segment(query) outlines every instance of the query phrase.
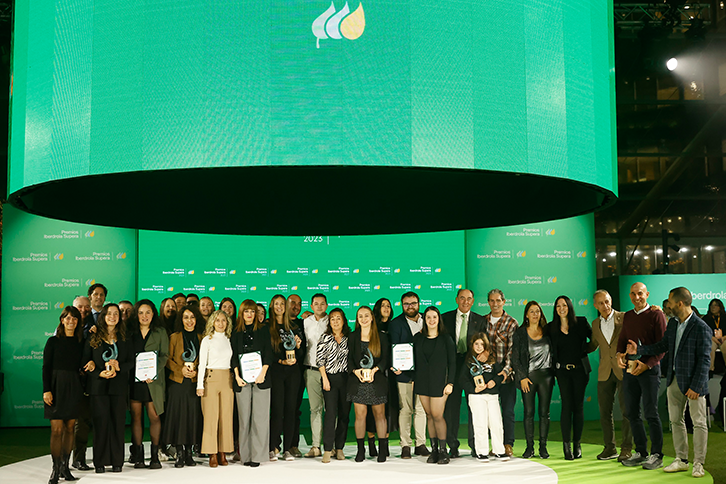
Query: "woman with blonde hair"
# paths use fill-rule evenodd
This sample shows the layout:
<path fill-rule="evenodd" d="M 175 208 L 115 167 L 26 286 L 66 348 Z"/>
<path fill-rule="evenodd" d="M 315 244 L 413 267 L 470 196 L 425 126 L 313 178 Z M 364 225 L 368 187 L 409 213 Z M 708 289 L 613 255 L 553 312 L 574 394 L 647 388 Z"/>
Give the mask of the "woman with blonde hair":
<path fill-rule="evenodd" d="M 200 346 L 197 386 L 197 395 L 201 397 L 201 405 L 204 418 L 201 452 L 209 455 L 209 467 L 228 466 L 225 454 L 233 452 L 234 448 L 233 437 L 233 405 L 234 399 L 232 387 L 232 375 L 230 371 L 230 364 L 232 357 L 232 350 L 230 339 L 232 328 L 231 320 L 226 312 L 222 310 L 217 310 L 212 313 L 208 319 Z"/>

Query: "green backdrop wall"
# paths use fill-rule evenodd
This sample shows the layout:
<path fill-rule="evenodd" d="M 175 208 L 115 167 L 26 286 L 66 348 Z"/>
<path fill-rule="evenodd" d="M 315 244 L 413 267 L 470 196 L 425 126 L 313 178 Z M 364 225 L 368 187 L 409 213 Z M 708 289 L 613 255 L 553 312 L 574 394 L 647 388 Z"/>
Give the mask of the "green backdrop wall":
<path fill-rule="evenodd" d="M 487 313 L 486 292 L 495 286 L 503 290 L 507 299 L 506 310 L 519 321 L 527 299 L 540 300 L 547 314 L 557 294 L 569 294 L 575 302 L 578 314 L 595 317 L 590 298 L 595 286 L 592 216 L 508 228 L 389 236 L 336 237 L 250 237 L 201 235 L 140 231 L 89 226 L 49 220 L 5 206 L 2 291 L 1 364 L 6 377 L 4 393 L 0 397 L 0 426 L 22 426 L 47 425 L 42 416 L 41 366 L 44 343 L 57 327 L 60 310 L 96 280 L 109 286 L 109 300 L 149 298 L 157 302 L 179 291 L 211 296 L 217 303 L 226 295 L 238 302 L 249 297 L 267 305 L 273 293 L 300 294 L 306 306 L 312 293 L 325 292 L 331 305 L 343 307 L 352 321 L 357 307 L 372 304 L 381 297 L 388 297 L 394 304 L 394 313 L 400 314 L 400 295 L 410 289 L 420 294 L 423 305 L 436 305 L 443 311 L 454 309 L 456 291 L 467 284 L 476 293 L 476 312 Z M 597 419 L 597 407 L 592 388 L 587 387 L 586 418 Z M 556 394 L 552 413 L 555 420 L 559 414 L 559 400 Z M 521 419 L 521 402 L 516 409 Z"/>

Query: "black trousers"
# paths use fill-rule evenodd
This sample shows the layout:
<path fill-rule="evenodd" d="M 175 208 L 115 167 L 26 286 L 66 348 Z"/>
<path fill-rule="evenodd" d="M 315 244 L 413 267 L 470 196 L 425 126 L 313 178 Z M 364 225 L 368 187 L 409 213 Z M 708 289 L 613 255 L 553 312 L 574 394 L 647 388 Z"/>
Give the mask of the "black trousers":
<path fill-rule="evenodd" d="M 330 383 L 330 391 L 323 391 L 323 395 L 325 407 L 323 437 L 323 445 L 325 451 L 331 451 L 335 449 L 343 449 L 346 440 L 349 421 L 350 409 L 351 404 L 347 400 L 347 391 L 348 374 L 344 372 L 340 373 L 328 374 L 328 379 Z"/>
<path fill-rule="evenodd" d="M 270 452 L 277 448 L 288 452 L 293 445 L 296 414 L 299 408 L 297 404 L 298 400 L 298 393 L 301 384 L 302 374 L 298 365 L 290 366 L 284 366 L 274 363 L 273 368 L 270 407 Z M 283 439 L 279 438 L 282 432 Z"/>
<path fill-rule="evenodd" d="M 93 446 L 93 463 L 96 468 L 108 466 L 122 467 L 124 459 L 124 444 L 127 403 L 127 395 L 91 395 L 91 405 L 93 416 L 94 433 Z"/>
<path fill-rule="evenodd" d="M 460 425 L 460 419 L 462 396 L 463 388 L 459 385 L 458 380 L 454 382 L 454 388 L 451 394 L 447 398 L 444 415 L 447 426 L 447 433 L 446 438 L 447 444 L 451 450 L 457 450 L 460 444 L 458 437 L 458 433 Z M 471 413 L 467 403 L 468 443 L 469 447 L 474 451 L 474 434 Z M 459 369 L 464 365 L 466 355 L 457 354 L 456 361 L 456 368 Z"/>
<path fill-rule="evenodd" d="M 563 441 L 566 442 L 580 442 L 584 424 L 584 396 L 589 377 L 583 367 L 579 366 L 571 370 L 559 369 L 556 371 L 557 379 L 560 389 L 561 399 L 561 418 L 560 423 Z"/>
<path fill-rule="evenodd" d="M 75 424 L 74 435 L 73 462 L 81 460 L 85 462 L 86 456 L 86 452 L 88 441 L 88 437 L 93 424 L 90 400 L 90 396 L 84 395 L 79 406 L 79 414 Z"/>
<path fill-rule="evenodd" d="M 535 397 L 538 402 L 539 430 L 539 439 L 540 443 L 546 443 L 548 437 L 548 433 L 550 421 L 550 407 L 554 383 L 554 377 L 550 370 L 537 370 L 530 373 L 530 379 L 532 383 L 529 388 L 529 393 L 522 392 L 522 399 L 524 407 L 524 426 L 526 441 L 528 446 L 532 446 L 534 441 L 534 431 Z"/>
<path fill-rule="evenodd" d="M 517 394 L 516 390 L 516 386 L 513 381 L 508 381 L 500 386 L 500 406 L 502 414 L 504 433 L 504 444 L 512 446 L 515 440 L 514 434 L 515 424 L 515 418 L 514 409 L 516 402 L 516 398 Z M 470 429 L 470 435 L 473 433 Z"/>

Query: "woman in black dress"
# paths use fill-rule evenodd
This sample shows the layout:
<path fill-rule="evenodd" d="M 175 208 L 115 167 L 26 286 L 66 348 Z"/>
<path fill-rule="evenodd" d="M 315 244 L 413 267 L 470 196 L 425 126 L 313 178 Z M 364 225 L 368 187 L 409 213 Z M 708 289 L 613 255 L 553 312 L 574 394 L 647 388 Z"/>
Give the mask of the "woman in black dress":
<path fill-rule="evenodd" d="M 578 459 L 582 457 L 580 442 L 584 424 L 584 399 L 586 386 L 589 378 L 590 367 L 587 358 L 587 346 L 592 334 L 591 327 L 585 318 L 576 317 L 572 302 L 568 296 L 559 296 L 555 302 L 553 319 L 550 325 L 550 332 L 552 356 L 552 361 L 556 369 L 555 373 L 560 390 L 562 404 L 560 422 L 563 441 L 563 452 L 566 460 Z"/>
<path fill-rule="evenodd" d="M 124 434 L 129 385 L 129 374 L 134 365 L 134 357 L 131 343 L 126 341 L 126 328 L 120 321 L 120 311 L 118 305 L 112 303 L 106 305 L 99 314 L 96 324 L 96 332 L 92 333 L 84 349 L 84 361 L 93 360 L 93 369 L 90 373 L 89 388 L 94 428 L 93 451 L 93 460 L 96 473 L 103 473 L 107 465 L 112 466 L 112 472 L 121 472 L 124 458 Z"/>
<path fill-rule="evenodd" d="M 376 422 L 376 427 L 380 445 L 380 450 L 377 457 L 378 462 L 385 462 L 388 455 L 388 440 L 386 436 L 386 427 L 385 404 L 387 400 L 388 381 L 382 369 L 388 368 L 390 364 L 390 345 L 386 335 L 378 331 L 376 322 L 371 309 L 366 305 L 357 310 L 355 330 L 349 338 L 348 370 L 350 374 L 348 380 L 347 399 L 354 403 L 355 415 L 355 431 L 358 448 L 355 462 L 362 462 L 365 457 L 365 437 L 367 406 L 370 405 Z"/>
<path fill-rule="evenodd" d="M 136 302 L 135 309 L 136 317 L 132 320 L 131 341 L 135 358 L 141 353 L 156 352 L 157 377 L 147 379 L 143 381 L 137 381 L 135 377 L 135 366 L 132 370 L 130 392 L 130 404 L 132 420 L 132 446 L 134 446 L 135 468 L 143 468 L 147 467 L 144 461 L 144 449 L 142 441 L 143 433 L 143 412 L 145 408 L 149 423 L 149 430 L 151 441 L 151 455 L 149 468 L 154 469 L 161 469 L 161 464 L 159 460 L 159 444 L 161 429 L 160 415 L 164 414 L 164 406 L 166 394 L 166 385 L 165 368 L 168 356 L 169 340 L 166 329 L 161 326 L 155 305 L 148 298 Z"/>
<path fill-rule="evenodd" d="M 198 356 L 200 352 L 201 333 L 197 328 L 204 323 L 203 317 L 195 306 L 185 306 L 177 316 L 176 331 L 169 338 L 169 354 L 166 366 L 170 371 L 162 442 L 175 446 L 177 453 L 175 467 L 196 466 L 193 457 L 193 447 L 201 445 L 202 430 L 203 426 L 200 398 L 196 394 Z"/>
<path fill-rule="evenodd" d="M 414 366 L 415 370 L 414 391 L 420 397 L 422 405 L 427 416 L 427 424 L 432 447 L 427 463 L 448 464 L 450 460 L 446 447 L 446 433 L 447 429 L 444 414 L 447 397 L 451 394 L 456 378 L 456 348 L 451 337 L 445 333 L 445 328 L 439 311 L 435 306 L 430 306 L 423 312 L 424 324 L 421 332 L 414 335 L 413 343 L 414 347 Z"/>
<path fill-rule="evenodd" d="M 55 335 L 49 338 L 44 348 L 42 373 L 43 377 L 44 416 L 51 422 L 51 433 L 50 444 L 53 468 L 48 484 L 57 484 L 59 477 L 69 480 L 75 480 L 69 469 L 69 458 L 74 442 L 74 427 L 83 395 L 83 389 L 80 377 L 82 363 L 83 349 L 82 335 L 83 331 L 80 312 L 73 306 L 63 308 L 60 317 L 60 323 L 56 329 Z"/>

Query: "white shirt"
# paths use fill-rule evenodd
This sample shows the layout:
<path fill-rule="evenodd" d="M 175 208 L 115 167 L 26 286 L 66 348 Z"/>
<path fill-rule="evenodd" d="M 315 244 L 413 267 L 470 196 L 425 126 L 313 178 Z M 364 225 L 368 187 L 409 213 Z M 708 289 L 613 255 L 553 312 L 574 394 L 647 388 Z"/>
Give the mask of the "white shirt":
<path fill-rule="evenodd" d="M 230 369 L 230 363 L 233 354 L 230 341 L 224 333 L 216 332 L 213 335 L 204 337 L 200 343 L 198 370 L 197 389 L 204 389 L 204 376 L 207 368 L 218 370 Z"/>
<path fill-rule="evenodd" d="M 614 332 L 614 320 L 615 310 L 611 309 L 611 311 L 609 315 L 606 319 L 600 316 L 601 323 L 600 328 L 608 344 L 611 344 L 612 337 Z"/>
<path fill-rule="evenodd" d="M 303 325 L 307 343 L 307 350 L 304 359 L 303 364 L 307 366 L 312 366 L 317 367 L 317 347 L 322 335 L 326 329 L 328 325 L 329 316 L 326 313 L 319 321 L 314 314 L 305 319 Z"/>
<path fill-rule="evenodd" d="M 466 319 L 467 323 L 468 326 L 469 315 L 470 317 L 470 312 L 464 313 L 462 313 L 457 307 L 456 314 L 456 320 L 455 339 L 455 343 L 459 341 L 461 329 L 462 321 L 462 317 L 463 315 Z"/>
<path fill-rule="evenodd" d="M 650 306 L 649 304 L 645 304 L 647 305 L 642 309 L 639 311 L 634 310 L 635 313 L 639 315 L 651 307 Z"/>
<path fill-rule="evenodd" d="M 490 319 L 490 323 L 491 325 L 495 325 L 501 318 L 501 316 L 499 317 L 495 317 L 491 316 Z"/>
<path fill-rule="evenodd" d="M 418 321 L 414 321 L 406 317 L 406 320 L 410 328 L 413 335 L 418 334 L 416 333 L 422 332 L 421 331 L 423 327 L 423 318 L 419 312 Z"/>

